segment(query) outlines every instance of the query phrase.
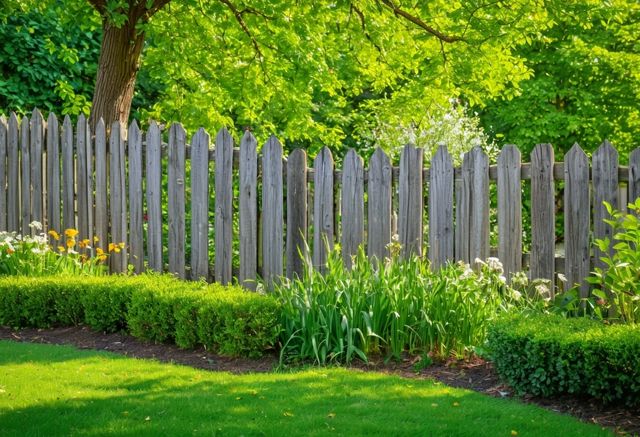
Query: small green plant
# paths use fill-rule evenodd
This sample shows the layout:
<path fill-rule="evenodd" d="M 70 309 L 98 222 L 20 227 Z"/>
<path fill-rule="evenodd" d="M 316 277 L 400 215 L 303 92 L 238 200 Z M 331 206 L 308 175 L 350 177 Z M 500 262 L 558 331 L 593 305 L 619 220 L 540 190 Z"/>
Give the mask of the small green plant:
<path fill-rule="evenodd" d="M 43 276 L 57 274 L 101 275 L 107 272 L 105 264 L 107 256 L 102 250 L 96 248 L 96 256 L 90 256 L 90 240 L 77 240 L 78 231 L 74 229 L 67 229 L 62 236 L 52 229 L 48 234 L 40 233 L 33 236 L 18 234 L 14 232 L 0 232 L 0 275 L 16 275 Z M 42 224 L 34 220 L 30 225 L 34 234 L 42 230 Z M 49 237 L 54 244 L 49 245 Z M 110 245 L 119 249 L 119 245 Z"/>
<path fill-rule="evenodd" d="M 494 258 L 477 263 L 477 271 L 462 263 L 450 264 L 438 270 L 432 270 L 428 261 L 417 257 L 403 259 L 393 256 L 383 262 L 371 263 L 362 250 L 354 259 L 351 269 L 344 269 L 340 255 L 336 250 L 330 254 L 325 274 L 308 267 L 303 277 L 278 284 L 275 293 L 283 308 L 281 342 L 283 359 L 312 360 L 319 363 L 334 362 L 349 362 L 356 357 L 366 361 L 370 355 L 383 354 L 390 358 L 400 358 L 403 353 L 416 354 L 432 354 L 434 358 L 445 358 L 451 355 L 462 357 L 470 355 L 474 347 L 484 344 L 488 322 L 502 312 L 529 305 L 529 298 L 507 286 L 499 261 Z"/>
<path fill-rule="evenodd" d="M 629 213 L 624 213 L 613 209 L 611 205 L 605 202 L 605 206 L 612 218 L 604 221 L 613 228 L 613 242 L 607 238 L 595 240 L 595 244 L 599 250 L 605 254 L 601 259 L 607 267 L 596 267 L 592 277 L 588 280 L 594 285 L 593 298 L 588 301 L 597 317 L 614 319 L 624 323 L 640 323 L 640 221 L 638 217 L 640 213 L 640 197 L 635 202 L 628 205 Z"/>

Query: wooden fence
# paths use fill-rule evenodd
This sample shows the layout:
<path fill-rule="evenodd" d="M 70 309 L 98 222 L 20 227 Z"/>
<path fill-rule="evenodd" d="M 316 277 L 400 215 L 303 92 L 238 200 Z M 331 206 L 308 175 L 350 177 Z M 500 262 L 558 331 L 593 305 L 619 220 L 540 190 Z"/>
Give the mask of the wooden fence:
<path fill-rule="evenodd" d="M 562 270 L 570 283 L 581 283 L 584 294 L 588 292 L 584 279 L 603 254 L 592 250 L 592 238 L 611 237 L 611 228 L 601 220 L 607 216 L 603 201 L 622 207 L 625 200 L 640 197 L 640 148 L 631 153 L 628 166 L 618 165 L 618 153 L 607 141 L 593 154 L 592 163 L 577 144 L 557 163 L 551 145 L 540 144 L 532 151 L 530 163 L 522 163 L 520 151 L 514 146 L 504 146 L 494 166 L 479 147 L 465 154 L 461 168 L 454 168 L 446 147 L 440 147 L 426 169 L 422 150 L 408 145 L 402 150 L 398 168 L 380 148 L 372 156 L 367 166 L 353 149 L 344 156 L 341 169 L 336 169 L 329 148 L 322 149 L 309 169 L 305 150 L 296 150 L 285 159 L 280 141 L 272 135 L 260 149 L 252 133 L 245 132 L 237 149 L 229 132 L 223 128 L 216 136 L 213 149 L 208 132 L 200 128 L 188 143 L 183 127 L 175 123 L 165 132 L 153 121 L 145 134 L 134 120 L 127 132 L 116 122 L 108 129 L 101 120 L 92 133 L 84 116 L 80 116 L 74 128 L 67 116 L 60 125 L 56 115 L 50 113 L 46 122 L 38 110 L 20 120 L 13 114 L 0 120 L 0 180 L 6 189 L 0 193 L 0 229 L 28 234 L 31 221 L 40 221 L 46 229 L 78 228 L 80 239 L 97 237 L 96 246 L 108 251 L 108 242 L 126 242 L 126 249 L 111 254 L 110 265 L 113 272 L 125 271 L 131 264 L 137 273 L 147 269 L 171 272 L 182 278 L 201 278 L 228 284 L 236 275 L 239 282 L 252 289 L 259 275 L 268 283 L 283 275 L 291 277 L 304 269 L 304 257 L 309 256 L 316 268 L 322 269 L 332 245 L 339 241 L 346 266 L 362 244 L 370 257 L 386 257 L 393 234 L 397 233 L 403 254 L 427 255 L 436 267 L 452 259 L 468 262 L 493 255 L 501 258 L 507 276 L 528 266 L 532 278 L 552 279 Z M 523 255 L 523 184 L 531 184 L 531 252 Z M 556 256 L 556 213 L 564 214 L 564 256 Z M 490 215 L 497 210 L 498 248 L 490 247 Z M 556 189 L 564 183 L 563 207 L 557 212 Z M 497 205 L 490 205 L 490 183 L 497 182 Z"/>

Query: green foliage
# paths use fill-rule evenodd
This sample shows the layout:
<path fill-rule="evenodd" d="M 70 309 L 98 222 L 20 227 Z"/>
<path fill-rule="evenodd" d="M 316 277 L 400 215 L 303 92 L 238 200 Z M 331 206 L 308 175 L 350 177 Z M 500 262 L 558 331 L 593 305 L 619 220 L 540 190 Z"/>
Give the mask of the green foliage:
<path fill-rule="evenodd" d="M 605 2 L 594 0 L 565 1 L 557 0 L 548 3 L 549 27 L 542 30 L 531 42 L 514 50 L 514 54 L 525 59 L 525 66 L 533 71 L 533 77 L 520 83 L 521 89 L 516 97 L 511 96 L 489 103 L 481 115 L 485 128 L 508 142 L 518 144 L 528 153 L 535 144 L 550 142 L 556 146 L 556 154 L 567 151 L 575 142 L 580 143 L 585 150 L 593 150 L 605 139 L 609 139 L 619 150 L 623 159 L 632 148 L 637 146 L 636 140 L 640 134 L 640 109 L 636 103 L 640 95 L 640 73 L 636 66 L 640 64 L 640 24 L 640 4 L 631 0 L 616 0 Z"/>
<path fill-rule="evenodd" d="M 445 358 L 450 355 L 465 356 L 484 343 L 488 323 L 501 312 L 529 305 L 526 298 L 505 285 L 500 264 L 495 258 L 487 264 L 481 263 L 477 272 L 462 264 L 450 265 L 432 272 L 427 261 L 417 258 L 405 260 L 395 259 L 372 265 L 362 250 L 355 260 L 351 270 L 344 269 L 339 253 L 335 250 L 329 258 L 327 272 L 323 275 L 309 268 L 302 278 L 276 286 L 276 296 L 283 306 L 282 358 L 309 359 L 319 363 L 334 362 L 349 362 L 356 357 L 366 361 L 369 355 L 383 353 L 398 359 L 405 352 L 416 354 L 432 353 L 436 357 Z"/>
<path fill-rule="evenodd" d="M 626 213 L 614 210 L 610 204 L 604 202 L 611 219 L 604 221 L 613 228 L 613 242 L 608 239 L 596 239 L 595 246 L 604 254 L 601 259 L 606 266 L 604 268 L 596 267 L 590 280 L 594 287 L 593 292 L 595 304 L 593 307 L 599 315 L 608 316 L 626 323 L 640 323 L 640 221 L 638 217 L 640 213 L 640 198 L 633 203 L 628 205 L 630 211 Z"/>
<path fill-rule="evenodd" d="M 96 69 L 100 46 L 99 22 L 82 3 L 75 1 L 63 2 L 46 1 L 36 6 L 15 4 L 12 13 L 2 20 L 0 15 L 0 39 L 4 42 L 0 48 L 0 107 L 2 111 L 14 111 L 25 114 L 35 108 L 60 111 L 64 114 L 88 114 L 96 75 Z"/>
<path fill-rule="evenodd" d="M 93 329 L 108 332 L 127 330 L 136 337 L 159 342 L 174 340 L 180 347 L 187 348 L 201 344 L 222 354 L 256 356 L 274 347 L 280 328 L 280 307 L 273 297 L 245 291 L 239 288 L 199 282 L 182 282 L 170 276 L 150 274 L 137 276 L 113 276 L 97 277 L 73 276 L 28 277 L 18 276 L 0 278 L 0 325 L 18 327 L 24 326 L 42 328 L 86 324 Z"/>
<path fill-rule="evenodd" d="M 521 315 L 513 315 L 499 319 L 489 326 L 488 346 L 494 364 L 501 377 L 518 392 L 547 397 L 565 393 L 593 396 L 606 402 L 623 402 L 629 405 L 636 405 L 640 400 L 640 325 L 608 325 L 585 318 L 575 318 L 567 319 L 557 315 L 531 314 L 525 317 Z"/>

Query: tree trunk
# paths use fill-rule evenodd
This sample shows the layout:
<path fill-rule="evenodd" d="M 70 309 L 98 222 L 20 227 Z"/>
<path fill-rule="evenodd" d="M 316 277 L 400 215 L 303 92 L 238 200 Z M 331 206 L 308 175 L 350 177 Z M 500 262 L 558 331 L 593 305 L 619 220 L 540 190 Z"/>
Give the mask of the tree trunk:
<path fill-rule="evenodd" d="M 138 17 L 130 16 L 126 23 L 119 28 L 112 25 L 107 19 L 103 19 L 103 34 L 90 120 L 90 124 L 93 130 L 98 120 L 102 117 L 107 127 L 115 121 L 120 121 L 126 125 L 128 121 L 137 72 L 139 68 L 139 62 L 144 42 L 144 33 L 135 29 Z"/>

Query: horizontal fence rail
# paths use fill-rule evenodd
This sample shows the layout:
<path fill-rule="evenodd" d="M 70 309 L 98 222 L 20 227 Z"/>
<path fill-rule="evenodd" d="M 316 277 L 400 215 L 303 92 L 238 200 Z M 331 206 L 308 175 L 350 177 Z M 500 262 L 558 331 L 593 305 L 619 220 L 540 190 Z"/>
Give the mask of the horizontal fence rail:
<path fill-rule="evenodd" d="M 273 135 L 262 147 L 248 130 L 235 147 L 233 136 L 224 128 L 213 138 L 202 128 L 189 139 L 180 123 L 166 129 L 152 121 L 145 133 L 134 120 L 128 128 L 117 123 L 107 126 L 100 120 L 92 133 L 86 117 L 80 116 L 74 126 L 68 116 L 61 121 L 51 112 L 46 120 L 37 109 L 29 117 L 0 118 L 0 182 L 5 188 L 0 194 L 0 230 L 29 234 L 31 221 L 40 221 L 46 230 L 78 229 L 78 238 L 95 241 L 93 249 L 109 250 L 109 243 L 124 243 L 124 249 L 110 255 L 111 272 L 155 270 L 171 272 L 179 277 L 228 283 L 236 280 L 254 290 L 259 277 L 269 286 L 281 276 L 293 277 L 302 274 L 306 264 L 322 271 L 333 245 L 339 244 L 347 268 L 361 246 L 371 258 L 386 258 L 395 234 L 401 246 L 401 256 L 427 256 L 436 267 L 452 261 L 474 262 L 475 258 L 500 257 L 507 277 L 526 268 L 532 278 L 553 280 L 562 271 L 570 284 L 580 284 L 583 295 L 589 293 L 585 278 L 605 254 L 591 247 L 594 238 L 611 238 L 611 227 L 602 222 L 607 216 L 603 201 L 623 209 L 628 201 L 640 197 L 640 148 L 630 153 L 628 166 L 619 166 L 617 150 L 606 141 L 589 158 L 577 144 L 557 163 L 551 145 L 541 143 L 535 147 L 527 164 L 516 146 L 505 146 L 494 164 L 479 147 L 465 153 L 461 167 L 454 167 L 447 148 L 441 145 L 429 162 L 424 162 L 422 150 L 409 145 L 403 147 L 397 167 L 383 150 L 377 149 L 367 163 L 352 149 L 346 155 L 337 169 L 331 151 L 325 146 L 311 162 L 303 149 L 284 156 L 281 142 Z M 530 251 L 523 254 L 523 219 L 531 222 Z M 564 236 L 560 251 L 556 236 L 556 215 L 564 221 Z M 530 217 L 524 217 L 523 201 L 530 201 Z M 497 245 L 490 246 L 490 233 L 497 234 Z M 493 206 L 489 190 L 496 190 L 497 203 Z"/>

